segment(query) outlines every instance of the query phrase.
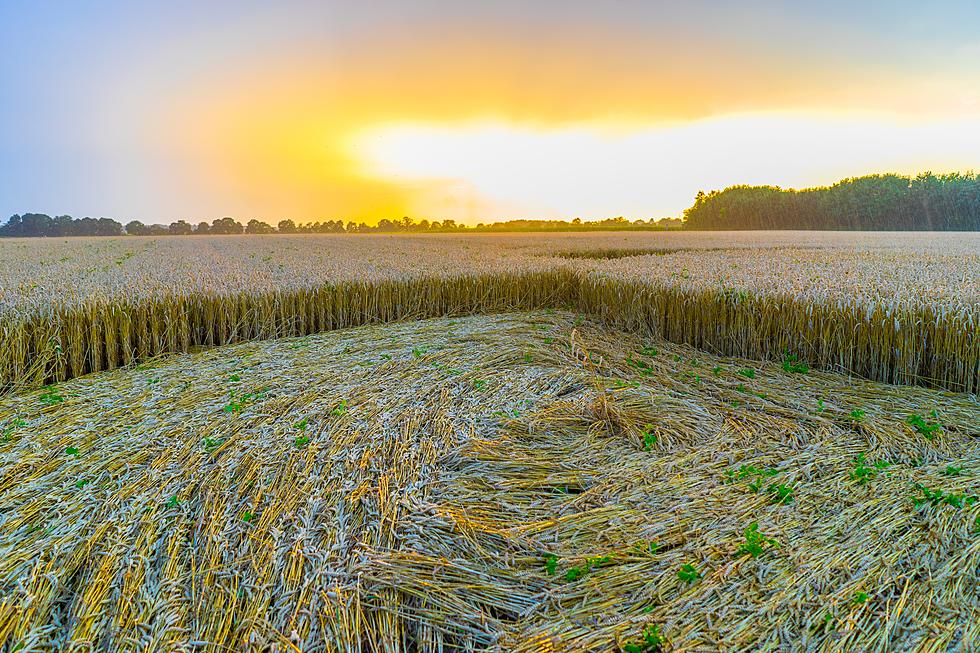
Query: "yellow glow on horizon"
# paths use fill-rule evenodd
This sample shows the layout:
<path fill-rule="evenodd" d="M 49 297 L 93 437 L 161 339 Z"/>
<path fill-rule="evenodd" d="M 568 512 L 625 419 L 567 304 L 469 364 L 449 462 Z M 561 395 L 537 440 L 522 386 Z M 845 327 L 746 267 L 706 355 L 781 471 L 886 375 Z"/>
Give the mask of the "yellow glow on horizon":
<path fill-rule="evenodd" d="M 980 164 L 980 120 L 901 121 L 878 115 L 783 113 L 734 114 L 696 121 L 646 125 L 605 122 L 583 122 L 551 128 L 493 120 L 456 123 L 392 122 L 365 128 L 352 135 L 351 154 L 360 158 L 362 175 L 397 186 L 427 189 L 427 193 L 418 194 L 409 214 L 431 214 L 437 204 L 431 198 L 454 198 L 466 221 L 465 205 L 475 202 L 498 209 L 494 215 L 480 215 L 481 220 L 527 217 L 599 218 L 622 215 L 633 218 L 677 215 L 692 202 L 697 190 L 719 189 L 738 183 L 802 187 L 832 183 L 844 177 L 880 172 L 916 173 L 927 170 L 971 169 Z"/>

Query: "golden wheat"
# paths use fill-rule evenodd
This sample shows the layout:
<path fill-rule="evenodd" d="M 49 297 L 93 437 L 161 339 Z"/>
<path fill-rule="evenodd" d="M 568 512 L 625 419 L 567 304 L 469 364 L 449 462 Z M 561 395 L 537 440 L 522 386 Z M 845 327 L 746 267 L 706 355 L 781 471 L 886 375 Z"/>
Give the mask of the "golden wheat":
<path fill-rule="evenodd" d="M 331 237 L 293 237 L 36 240 L 0 242 L 0 388 L 29 387 L 131 363 L 163 353 L 258 338 L 296 335 L 386 320 L 549 306 L 574 307 L 609 321 L 724 354 L 779 360 L 788 351 L 813 365 L 889 382 L 920 384 L 974 393 L 980 386 L 980 239 L 971 234 L 621 234 Z"/>

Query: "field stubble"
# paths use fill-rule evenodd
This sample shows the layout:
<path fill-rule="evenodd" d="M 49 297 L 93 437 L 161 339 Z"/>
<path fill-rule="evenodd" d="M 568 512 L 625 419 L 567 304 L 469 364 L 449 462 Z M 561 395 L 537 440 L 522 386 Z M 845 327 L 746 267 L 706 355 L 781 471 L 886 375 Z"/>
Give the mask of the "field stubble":
<path fill-rule="evenodd" d="M 980 470 L 980 419 L 975 398 L 943 391 L 877 384 L 782 364 L 716 357 L 692 348 L 609 328 L 580 315 L 550 311 L 372 326 L 300 338 L 253 342 L 171 357 L 0 398 L 0 497 L 0 650 L 269 650 L 378 651 L 511 650 L 645 651 L 642 635 L 662 634 L 670 650 L 975 650 L 980 644 L 980 517 L 976 477 Z"/>

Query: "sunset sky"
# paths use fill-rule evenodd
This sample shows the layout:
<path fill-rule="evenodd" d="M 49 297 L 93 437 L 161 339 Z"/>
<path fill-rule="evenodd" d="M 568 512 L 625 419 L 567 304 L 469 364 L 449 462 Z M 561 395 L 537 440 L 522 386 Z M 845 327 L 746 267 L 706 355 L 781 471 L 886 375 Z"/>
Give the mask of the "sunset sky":
<path fill-rule="evenodd" d="M 307 221 L 339 218 L 370 221 L 405 216 L 472 223 L 514 218 L 678 217 L 697 192 L 743 182 L 804 187 L 873 172 L 980 170 L 980 2 L 788 2 L 628 1 L 360 2 L 61 2 L 5 0 L 0 5 L 0 218 L 29 211 L 163 222 L 221 218 Z"/>

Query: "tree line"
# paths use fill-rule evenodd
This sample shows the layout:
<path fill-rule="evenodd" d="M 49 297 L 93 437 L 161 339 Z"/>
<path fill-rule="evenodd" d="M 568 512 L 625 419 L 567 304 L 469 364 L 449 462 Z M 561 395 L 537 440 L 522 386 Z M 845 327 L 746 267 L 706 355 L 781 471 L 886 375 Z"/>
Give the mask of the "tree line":
<path fill-rule="evenodd" d="M 831 186 L 798 190 L 769 186 L 733 186 L 720 191 L 698 192 L 693 205 L 684 211 L 684 219 L 630 220 L 620 217 L 590 222 L 579 220 L 512 220 L 468 227 L 451 220 L 382 219 L 375 225 L 352 221 L 330 220 L 300 224 L 287 219 L 272 225 L 253 218 L 244 224 L 230 217 L 192 224 L 182 219 L 165 226 L 132 221 L 124 225 L 108 218 L 80 218 L 32 213 L 12 216 L 0 229 L 0 237 L 196 235 L 341 233 L 423 233 L 624 230 L 745 230 L 760 229 L 980 231 L 980 175 L 972 173 L 924 174 L 913 177 L 891 174 L 874 175 L 845 179 Z"/>
<path fill-rule="evenodd" d="M 153 224 L 147 225 L 139 221 L 131 221 L 125 225 L 107 218 L 87 218 L 75 219 L 70 216 L 51 217 L 44 214 L 13 215 L 6 224 L 0 225 L 0 237 L 124 236 L 159 236 L 170 235 L 185 236 L 202 235 L 348 233 L 410 233 L 558 231 L 621 230 L 663 230 L 680 228 L 681 221 L 677 219 L 629 221 L 622 217 L 612 218 L 596 222 L 549 220 L 517 220 L 478 225 L 473 227 L 457 224 L 454 220 L 434 221 L 424 220 L 416 221 L 408 217 L 397 220 L 382 219 L 375 226 L 361 222 L 335 220 L 298 224 L 291 220 L 281 220 L 276 226 L 254 219 L 244 224 L 230 217 L 194 224 L 181 220 L 165 225 Z"/>
<path fill-rule="evenodd" d="M 874 175 L 845 179 L 831 186 L 798 190 L 769 186 L 733 186 L 721 191 L 699 192 L 692 207 L 684 211 L 685 228 L 692 230 L 730 230 L 780 229 L 820 230 L 980 231 L 980 175 L 969 173 L 934 174 L 924 173 L 914 177 L 891 174 Z"/>

